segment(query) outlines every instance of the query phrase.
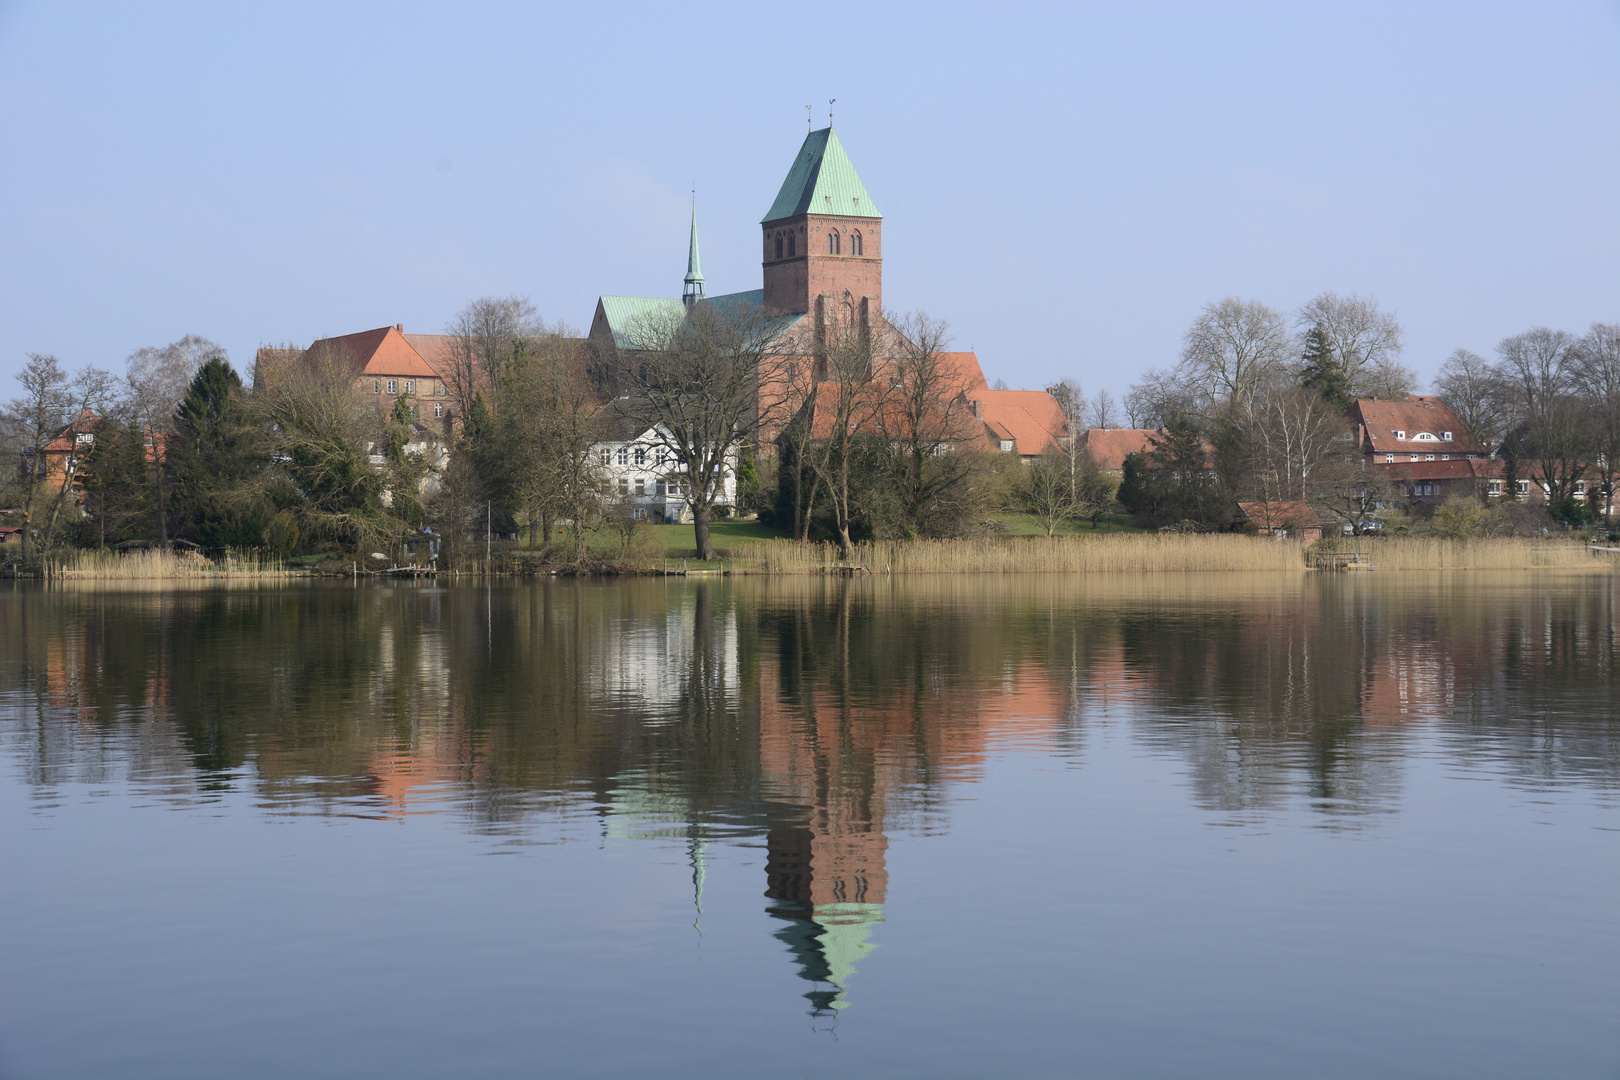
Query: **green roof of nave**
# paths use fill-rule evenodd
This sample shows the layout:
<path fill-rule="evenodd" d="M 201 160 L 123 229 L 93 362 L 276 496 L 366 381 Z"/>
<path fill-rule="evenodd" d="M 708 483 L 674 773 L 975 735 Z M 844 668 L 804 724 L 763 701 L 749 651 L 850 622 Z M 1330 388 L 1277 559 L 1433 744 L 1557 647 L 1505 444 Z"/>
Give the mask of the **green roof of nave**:
<path fill-rule="evenodd" d="M 645 338 L 649 331 L 678 323 L 686 318 L 687 309 L 680 299 L 608 295 L 600 295 L 598 303 L 617 348 L 634 349 L 638 338 Z M 723 311 L 752 311 L 763 306 L 763 289 L 706 297 L 701 304 L 716 307 Z M 773 334 L 782 334 L 804 316 L 800 313 L 777 316 Z"/>
<path fill-rule="evenodd" d="M 833 129 L 830 127 L 809 133 L 775 200 L 761 223 L 810 213 L 875 218 L 882 216 L 870 199 Z"/>

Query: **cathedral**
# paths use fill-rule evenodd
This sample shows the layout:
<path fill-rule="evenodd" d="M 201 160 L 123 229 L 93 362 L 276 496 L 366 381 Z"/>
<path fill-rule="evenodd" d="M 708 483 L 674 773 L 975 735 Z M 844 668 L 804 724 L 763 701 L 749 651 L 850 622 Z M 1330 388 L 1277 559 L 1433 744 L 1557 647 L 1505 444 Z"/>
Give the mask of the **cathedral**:
<path fill-rule="evenodd" d="M 762 281 L 759 289 L 710 297 L 706 293 L 699 252 L 695 204 L 692 216 L 687 268 L 680 299 L 605 295 L 598 298 L 588 337 L 596 355 L 617 355 L 636 350 L 637 327 L 662 320 L 676 320 L 697 304 L 713 304 L 744 309 L 778 320 L 770 352 L 785 357 L 802 357 L 817 382 L 827 377 L 820 347 L 833 324 L 899 333 L 883 317 L 882 264 L 882 218 L 832 126 L 809 132 L 760 224 Z M 941 354 L 955 375 L 952 385 L 972 416 L 963 437 L 984 440 L 988 448 L 1030 459 L 1068 438 L 1068 429 L 1057 403 L 1042 391 L 990 390 L 973 352 Z M 819 395 L 808 395 L 812 408 Z"/>

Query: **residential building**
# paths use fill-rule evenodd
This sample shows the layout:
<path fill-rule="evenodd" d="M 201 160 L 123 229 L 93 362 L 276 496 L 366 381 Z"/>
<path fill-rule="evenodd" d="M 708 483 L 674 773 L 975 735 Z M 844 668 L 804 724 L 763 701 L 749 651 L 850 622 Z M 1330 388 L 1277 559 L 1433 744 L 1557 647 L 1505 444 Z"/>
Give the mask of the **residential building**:
<path fill-rule="evenodd" d="M 410 405 L 414 417 L 425 424 L 432 423 L 448 435 L 451 430 L 454 400 L 440 371 L 427 361 L 405 335 L 401 324 L 319 340 L 304 350 L 261 348 L 257 355 L 254 386 L 263 386 L 266 375 L 277 367 L 289 363 L 312 365 L 330 360 L 352 369 L 356 389 L 373 401 L 379 413 L 391 413 L 397 400 L 404 399 Z"/>
<path fill-rule="evenodd" d="M 1133 453 L 1150 453 L 1154 447 L 1156 437 L 1161 434 L 1160 429 L 1106 429 L 1094 428 L 1079 434 L 1079 445 L 1088 453 L 1099 469 L 1117 479 L 1122 476 L 1125 459 Z"/>
<path fill-rule="evenodd" d="M 669 438 L 662 430 L 626 416 L 609 406 L 604 412 L 605 437 L 591 448 L 606 494 L 628 508 L 634 519 L 673 523 L 691 522 L 692 518 L 684 469 L 668 448 Z M 737 454 L 729 454 L 722 471 L 721 490 L 714 507 L 728 513 L 736 506 Z"/>

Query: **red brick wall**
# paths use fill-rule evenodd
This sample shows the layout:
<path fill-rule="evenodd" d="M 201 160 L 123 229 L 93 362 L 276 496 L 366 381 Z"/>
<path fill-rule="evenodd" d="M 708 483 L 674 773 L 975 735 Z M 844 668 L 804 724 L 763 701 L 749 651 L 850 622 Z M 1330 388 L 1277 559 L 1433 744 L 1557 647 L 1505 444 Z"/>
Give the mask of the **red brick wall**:
<path fill-rule="evenodd" d="M 828 295 L 839 301 L 847 289 L 856 305 L 862 297 L 872 297 L 874 307 L 881 311 L 882 282 L 881 219 L 840 217 L 824 215 L 807 215 L 766 224 L 763 228 L 764 303 L 769 309 L 786 312 L 810 312 L 815 295 Z M 790 259 L 785 252 L 780 260 L 775 257 L 775 239 L 791 232 L 795 239 L 796 254 Z M 839 255 L 828 253 L 828 235 L 836 231 L 839 237 Z M 862 255 L 852 255 L 854 234 L 860 235 Z"/>

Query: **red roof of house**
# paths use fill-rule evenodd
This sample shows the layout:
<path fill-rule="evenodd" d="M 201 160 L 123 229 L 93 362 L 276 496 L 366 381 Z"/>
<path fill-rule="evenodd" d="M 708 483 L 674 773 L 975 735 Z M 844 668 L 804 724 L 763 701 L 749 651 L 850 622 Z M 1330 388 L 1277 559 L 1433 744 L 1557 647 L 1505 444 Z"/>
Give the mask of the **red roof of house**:
<path fill-rule="evenodd" d="M 43 452 L 50 454 L 71 452 L 76 444 L 78 434 L 91 433 L 100 422 L 100 418 L 91 410 L 86 407 L 75 421 L 66 426 L 49 442 L 43 448 Z"/>
<path fill-rule="evenodd" d="M 970 391 L 976 388 L 984 388 L 988 386 L 975 353 L 971 352 L 943 352 L 937 354 L 942 367 L 955 376 L 962 389 Z"/>
<path fill-rule="evenodd" d="M 1448 461 L 1398 461 L 1394 463 L 1374 462 L 1374 466 L 1392 478 L 1426 481 L 1464 479 L 1499 478 L 1504 475 L 1504 461 L 1484 458 L 1454 458 Z"/>
<path fill-rule="evenodd" d="M 1322 523 L 1315 511 L 1305 501 L 1282 501 L 1268 504 L 1260 502 L 1239 502 L 1238 507 L 1249 520 L 1262 528 L 1303 528 L 1320 527 Z"/>
<path fill-rule="evenodd" d="M 1059 447 L 1067 434 L 1067 422 L 1057 401 L 1044 391 L 1025 391 L 975 389 L 967 391 L 969 400 L 979 406 L 980 414 L 987 425 L 996 425 L 1007 434 L 997 434 L 1000 439 L 1012 438 L 1020 456 L 1034 456 Z"/>
<path fill-rule="evenodd" d="M 1394 401 L 1371 398 L 1357 399 L 1348 412 L 1352 423 L 1358 425 L 1358 441 L 1364 451 L 1377 453 L 1429 452 L 1442 449 L 1447 452 L 1484 455 L 1488 450 L 1444 402 L 1436 396 L 1414 395 L 1404 400 Z"/>
<path fill-rule="evenodd" d="M 345 358 L 357 368 L 359 374 L 372 377 L 435 378 L 440 375 L 410 343 L 396 325 L 332 338 L 316 340 L 304 354 L 305 360 L 324 352 Z"/>
<path fill-rule="evenodd" d="M 1153 448 L 1153 440 L 1160 432 L 1154 429 L 1090 429 L 1080 435 L 1080 445 L 1089 453 L 1098 467 L 1105 470 L 1121 470 L 1126 457 L 1133 453 L 1149 453 Z"/>

